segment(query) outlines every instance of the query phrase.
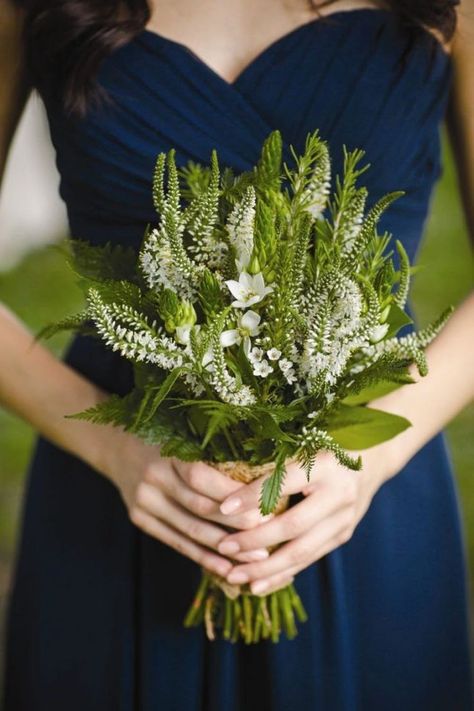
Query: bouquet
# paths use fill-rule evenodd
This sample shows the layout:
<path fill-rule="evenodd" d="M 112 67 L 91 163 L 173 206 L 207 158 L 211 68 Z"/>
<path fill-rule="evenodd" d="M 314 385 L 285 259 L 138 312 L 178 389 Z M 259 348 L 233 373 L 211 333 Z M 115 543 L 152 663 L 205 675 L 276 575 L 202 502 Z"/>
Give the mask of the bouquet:
<path fill-rule="evenodd" d="M 421 376 L 428 372 L 424 350 L 449 318 L 449 309 L 427 328 L 397 336 L 398 331 L 412 322 L 405 311 L 412 268 L 401 242 L 389 249 L 391 235 L 376 230 L 381 215 L 402 193 L 390 193 L 366 210 L 367 190 L 357 182 L 368 166 L 359 167 L 365 152 L 344 150 L 344 169 L 332 188 L 331 162 L 327 144 L 316 131 L 308 136 L 301 156 L 291 147 L 292 165 L 282 161 L 282 135 L 274 130 L 264 142 L 258 162 L 251 170 L 236 175 L 230 167 L 220 168 L 215 150 L 207 167 L 190 161 L 178 169 L 174 150 L 157 155 L 151 189 L 158 217 L 156 224 L 147 224 L 139 254 L 118 245 L 93 246 L 82 240 L 71 240 L 71 261 L 86 295 L 85 311 L 46 328 L 43 336 L 67 328 L 94 334 L 134 365 L 134 388 L 123 397 L 116 395 L 94 407 L 70 416 L 98 423 L 114 423 L 159 446 L 161 455 L 206 462 L 242 483 L 264 476 L 259 503 L 261 514 L 280 513 L 290 502 L 280 494 L 288 461 L 298 462 L 308 482 L 320 450 L 330 451 L 345 466 L 358 471 L 363 462 L 350 454 L 392 438 L 410 425 L 406 419 L 368 406 L 372 399 L 413 381 L 408 369 L 414 362 Z M 204 623 L 208 637 L 213 640 L 218 632 L 227 640 L 251 643 L 268 638 L 276 643 L 282 631 L 291 639 L 297 634 L 296 623 L 308 617 L 293 583 L 266 596 L 252 595 L 248 585 L 233 585 L 203 568 L 201 583 L 183 623 L 188 626 Z"/>

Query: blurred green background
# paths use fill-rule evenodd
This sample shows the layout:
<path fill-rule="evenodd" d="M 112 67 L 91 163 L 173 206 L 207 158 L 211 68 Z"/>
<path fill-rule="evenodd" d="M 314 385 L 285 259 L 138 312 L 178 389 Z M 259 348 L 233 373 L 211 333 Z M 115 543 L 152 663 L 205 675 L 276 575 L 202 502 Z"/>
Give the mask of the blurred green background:
<path fill-rule="evenodd" d="M 436 189 L 428 227 L 418 262 L 424 266 L 416 275 L 412 293 L 413 301 L 420 326 L 434 317 L 449 303 L 458 304 L 473 286 L 473 259 L 459 201 L 455 173 L 445 135 L 443 141 L 444 173 Z M 0 300 L 5 303 L 34 330 L 77 309 L 81 303 L 81 294 L 75 286 L 72 276 L 65 265 L 63 256 L 54 248 L 48 247 L 31 254 L 9 273 L 0 274 Z M 18 531 L 24 479 L 34 437 L 30 427 L 16 418 L 0 410 L 0 614 L 4 611 Z M 448 428 L 448 432 L 460 493 L 466 532 L 471 578 L 474 564 L 474 405 L 458 416 Z M 49 342 L 55 353 L 62 353 L 68 338 L 60 336 Z"/>

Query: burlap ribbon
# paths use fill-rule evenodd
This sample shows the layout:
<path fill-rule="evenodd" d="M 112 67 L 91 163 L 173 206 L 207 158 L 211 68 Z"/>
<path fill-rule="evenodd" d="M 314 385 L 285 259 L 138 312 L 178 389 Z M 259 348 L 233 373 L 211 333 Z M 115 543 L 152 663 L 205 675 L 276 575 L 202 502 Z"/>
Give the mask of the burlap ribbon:
<path fill-rule="evenodd" d="M 270 462 L 260 465 L 251 465 L 246 462 L 237 460 L 218 463 L 214 463 L 208 462 L 210 466 L 214 467 L 222 473 L 234 480 L 244 483 L 249 483 L 265 475 L 271 475 L 275 466 L 274 462 Z M 223 590 L 226 595 L 231 599 L 235 599 L 243 592 L 250 592 L 250 588 L 248 584 L 231 584 L 224 578 L 213 572 L 206 570 L 205 572 L 209 575 L 214 583 Z M 281 513 L 287 509 L 289 504 L 289 496 L 282 496 L 278 502 L 273 514 L 277 514 Z M 279 544 L 266 548 L 270 552 L 279 547 Z M 287 464 L 294 462 L 296 460 L 288 459 Z"/>

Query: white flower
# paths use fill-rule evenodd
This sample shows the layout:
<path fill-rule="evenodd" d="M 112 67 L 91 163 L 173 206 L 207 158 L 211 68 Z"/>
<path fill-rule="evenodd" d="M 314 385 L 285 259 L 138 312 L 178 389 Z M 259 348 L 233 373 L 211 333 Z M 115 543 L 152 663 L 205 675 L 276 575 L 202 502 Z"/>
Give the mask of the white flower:
<path fill-rule="evenodd" d="M 238 273 L 245 271 L 249 265 L 251 260 L 251 253 L 243 249 L 239 256 L 234 260 Z"/>
<path fill-rule="evenodd" d="M 307 419 L 312 419 L 316 417 L 318 414 L 318 412 L 317 411 L 313 411 L 309 413 L 308 413 L 307 417 L 309 418 Z"/>
<path fill-rule="evenodd" d="M 241 316 L 237 316 L 237 329 L 230 329 L 222 332 L 220 339 L 222 347 L 228 347 L 239 343 L 243 340 L 244 351 L 248 357 L 251 345 L 250 336 L 256 336 L 260 331 L 259 323 L 260 325 L 261 316 L 254 311 L 250 310 Z"/>
<path fill-rule="evenodd" d="M 275 361 L 279 359 L 281 355 L 281 351 L 276 348 L 272 348 L 268 350 L 267 351 L 267 355 L 270 360 Z"/>
<path fill-rule="evenodd" d="M 225 282 L 235 299 L 231 304 L 236 308 L 240 308 L 244 309 L 263 300 L 267 294 L 273 291 L 273 286 L 266 286 L 261 271 L 255 275 L 251 275 L 244 271 L 239 275 L 239 281 L 233 280 L 228 280 Z"/>
<path fill-rule="evenodd" d="M 255 362 L 253 365 L 253 374 L 260 377 L 265 378 L 273 371 L 273 369 L 265 358 L 263 360 Z"/>
<path fill-rule="evenodd" d="M 288 371 L 293 368 L 293 362 L 285 358 L 284 358 L 279 361 L 279 366 L 283 373 L 287 372 Z"/>
<path fill-rule="evenodd" d="M 285 378 L 289 385 L 297 381 L 296 375 L 294 369 L 291 368 L 283 373 Z"/>
<path fill-rule="evenodd" d="M 261 348 L 255 347 L 247 354 L 246 354 L 248 359 L 252 364 L 261 361 L 263 357 L 264 353 L 264 352 Z"/>

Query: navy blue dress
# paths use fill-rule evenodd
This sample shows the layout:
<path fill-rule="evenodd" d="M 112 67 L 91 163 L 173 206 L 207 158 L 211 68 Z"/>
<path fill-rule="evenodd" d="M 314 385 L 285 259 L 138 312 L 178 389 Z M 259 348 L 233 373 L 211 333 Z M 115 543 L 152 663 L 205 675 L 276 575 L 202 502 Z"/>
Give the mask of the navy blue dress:
<path fill-rule="evenodd" d="M 442 434 L 431 441 L 379 491 L 350 541 L 297 575 L 295 583 L 310 616 L 294 640 L 248 646 L 221 641 L 208 642 L 202 628 L 184 629 L 181 623 L 201 574 L 198 565 L 133 527 L 115 486 L 83 463 L 39 437 L 29 473 L 22 530 L 8 620 L 6 711 L 293 711 L 472 711 L 472 700 L 463 531 L 449 457 Z M 329 142 L 336 172 L 342 168 L 342 146 L 364 148 L 372 168 L 363 176 L 373 202 L 389 190 L 404 189 L 406 193 L 383 218 L 382 226 L 401 239 L 413 259 L 420 241 L 434 184 L 440 173 L 439 127 L 445 112 L 452 71 L 451 61 L 431 34 L 404 27 L 390 11 L 365 9 L 337 13 L 297 28 L 270 45 L 230 84 L 181 44 L 146 30 L 106 59 L 98 77 L 115 101 L 112 107 L 92 110 L 85 119 L 68 119 L 52 100 L 47 109 L 72 235 L 100 244 L 110 240 L 138 247 L 146 222 L 156 220 L 149 186 L 156 154 L 176 146 L 178 162 L 207 162 L 215 146 L 223 163 L 244 171 L 255 162 L 263 139 L 276 127 L 283 133 L 287 160 L 289 143 L 301 150 L 307 133 L 317 128 Z M 129 365 L 97 343 L 78 336 L 65 357 L 69 364 L 109 391 L 126 392 L 132 382 Z"/>

